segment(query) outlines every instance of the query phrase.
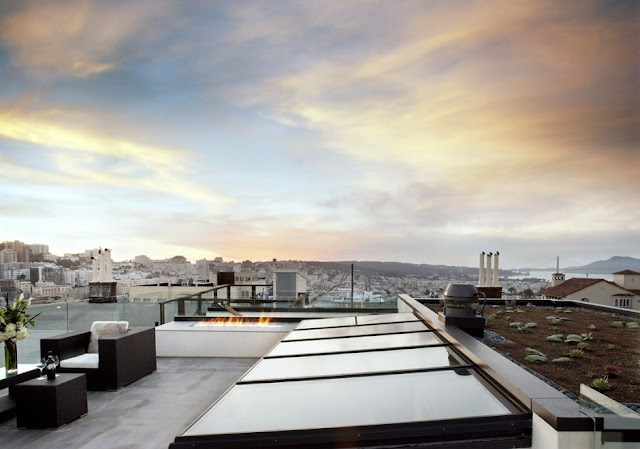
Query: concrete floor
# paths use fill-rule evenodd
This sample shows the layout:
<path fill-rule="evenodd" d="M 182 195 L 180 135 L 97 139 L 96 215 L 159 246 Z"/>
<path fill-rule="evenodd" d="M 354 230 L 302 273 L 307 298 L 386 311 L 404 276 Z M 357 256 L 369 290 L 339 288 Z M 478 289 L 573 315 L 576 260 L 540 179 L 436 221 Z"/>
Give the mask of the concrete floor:
<path fill-rule="evenodd" d="M 15 418 L 0 424 L 0 446 L 4 449 L 88 449 L 117 448 L 166 449 L 182 431 L 243 375 L 258 360 L 250 358 L 157 358 L 157 371 L 134 383 L 117 391 L 107 392 L 88 392 L 88 414 L 56 430 L 17 429 Z"/>

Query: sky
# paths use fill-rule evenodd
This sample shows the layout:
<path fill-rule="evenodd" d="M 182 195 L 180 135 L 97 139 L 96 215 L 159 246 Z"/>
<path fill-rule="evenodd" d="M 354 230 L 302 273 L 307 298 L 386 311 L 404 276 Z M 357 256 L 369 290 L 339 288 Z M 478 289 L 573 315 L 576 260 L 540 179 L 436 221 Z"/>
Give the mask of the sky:
<path fill-rule="evenodd" d="M 372 260 L 476 266 L 479 252 L 500 251 L 502 268 L 554 266 L 556 255 L 577 265 L 618 255 L 640 257 L 640 1 L 328 1 L 176 1 L 2 0 L 0 10 L 0 239 L 48 244 L 53 254 L 74 253 L 97 247 L 109 247 L 116 262 L 144 254 L 158 259 L 181 255 L 192 261 L 219 256 L 227 260 Z"/>

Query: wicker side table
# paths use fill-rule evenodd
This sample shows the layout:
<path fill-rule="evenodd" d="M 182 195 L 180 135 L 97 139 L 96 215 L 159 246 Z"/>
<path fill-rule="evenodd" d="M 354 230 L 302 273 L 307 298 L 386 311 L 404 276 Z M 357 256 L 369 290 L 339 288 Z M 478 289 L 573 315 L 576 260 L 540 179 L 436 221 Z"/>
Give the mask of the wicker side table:
<path fill-rule="evenodd" d="M 17 423 L 17 428 L 57 428 L 82 416 L 88 412 L 87 399 L 87 386 L 85 374 L 70 374 L 62 373 L 53 380 L 32 380 L 16 385 L 14 391 L 16 401 Z"/>

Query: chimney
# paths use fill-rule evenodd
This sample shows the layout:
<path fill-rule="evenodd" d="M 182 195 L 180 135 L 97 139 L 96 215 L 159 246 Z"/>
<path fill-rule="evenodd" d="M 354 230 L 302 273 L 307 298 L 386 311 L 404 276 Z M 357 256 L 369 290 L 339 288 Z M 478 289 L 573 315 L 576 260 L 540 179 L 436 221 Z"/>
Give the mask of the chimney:
<path fill-rule="evenodd" d="M 495 254 L 494 265 L 493 278 L 491 282 L 491 286 L 495 287 L 499 286 L 499 253 L 497 250 Z"/>
<path fill-rule="evenodd" d="M 483 286 L 490 286 L 492 277 L 491 270 L 492 253 L 491 252 L 487 254 L 486 272 L 485 281 Z"/>
<path fill-rule="evenodd" d="M 485 253 L 484 251 L 480 253 L 479 264 L 479 275 L 478 286 L 484 286 L 484 281 L 485 283 L 484 276 L 485 272 L 484 263 Z"/>

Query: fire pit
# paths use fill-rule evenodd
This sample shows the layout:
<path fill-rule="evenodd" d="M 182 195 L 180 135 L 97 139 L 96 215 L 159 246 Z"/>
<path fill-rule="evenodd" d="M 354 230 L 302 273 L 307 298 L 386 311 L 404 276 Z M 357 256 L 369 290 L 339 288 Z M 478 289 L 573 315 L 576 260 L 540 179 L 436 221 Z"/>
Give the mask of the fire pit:
<path fill-rule="evenodd" d="M 211 317 L 210 319 L 191 321 L 175 321 L 156 327 L 156 347 L 157 357 L 261 357 L 294 328 L 298 324 L 294 322 L 271 322 L 268 318 L 222 317 Z"/>

